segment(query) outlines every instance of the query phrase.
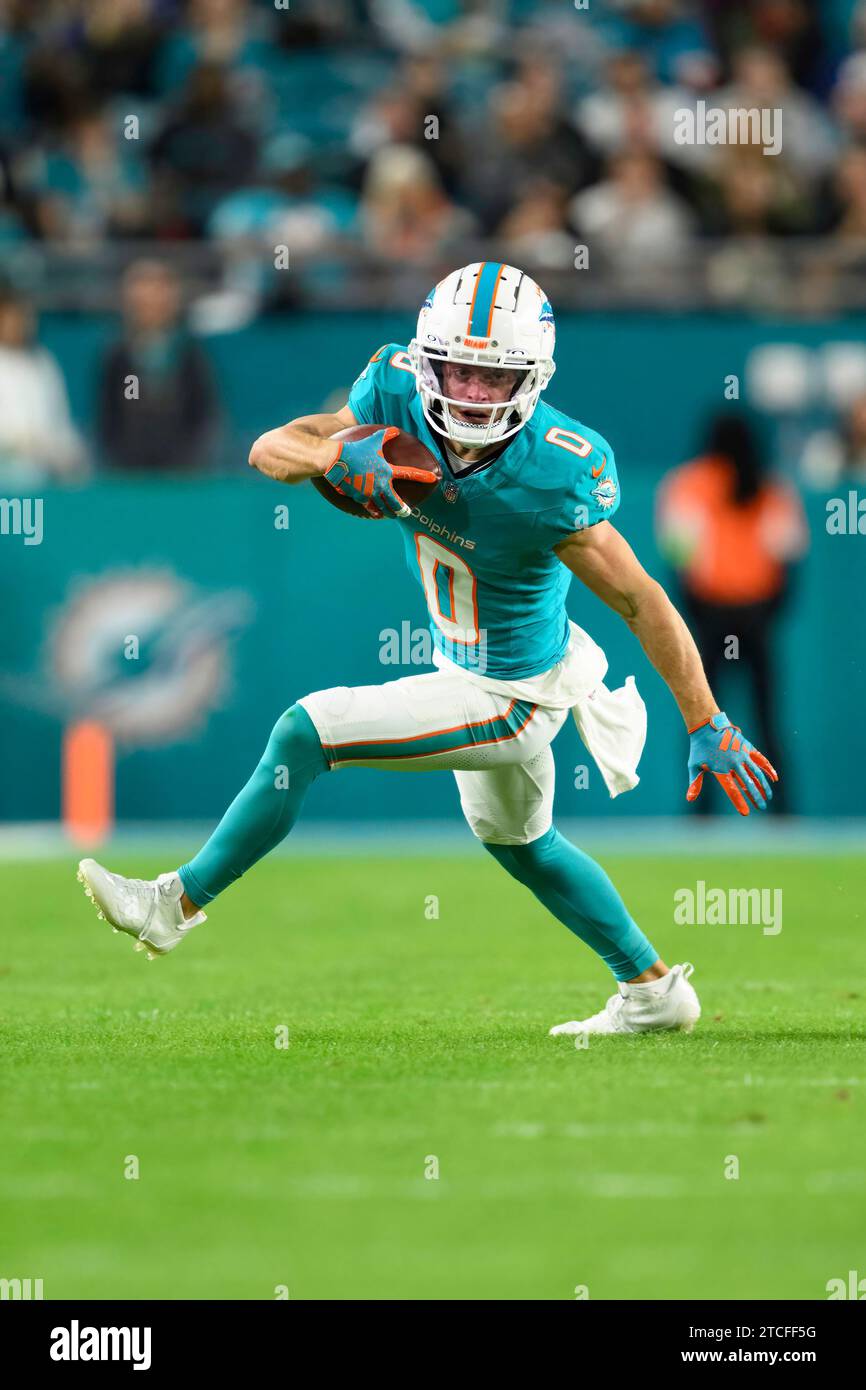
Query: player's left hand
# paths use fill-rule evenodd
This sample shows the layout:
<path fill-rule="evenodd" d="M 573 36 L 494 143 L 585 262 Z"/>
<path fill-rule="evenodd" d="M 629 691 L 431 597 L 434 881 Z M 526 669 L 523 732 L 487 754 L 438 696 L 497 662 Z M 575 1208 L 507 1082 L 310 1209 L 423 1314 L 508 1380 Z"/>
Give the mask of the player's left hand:
<path fill-rule="evenodd" d="M 338 491 L 364 507 L 369 514 L 377 519 L 387 516 L 405 518 L 411 516 L 411 510 L 394 490 L 394 479 L 411 479 L 419 481 L 435 481 L 434 476 L 424 470 L 402 466 L 392 467 L 384 455 L 384 445 L 400 433 L 396 427 L 388 426 L 359 440 L 341 442 L 335 459 L 323 476 Z"/>
<path fill-rule="evenodd" d="M 766 757 L 745 738 L 737 726 L 733 726 L 722 711 L 690 731 L 689 773 L 690 781 L 686 796 L 688 801 L 694 801 L 700 793 L 705 771 L 712 772 L 740 814 L 746 816 L 752 808 L 764 810 L 772 796 L 770 781 L 778 781 L 778 775 Z"/>

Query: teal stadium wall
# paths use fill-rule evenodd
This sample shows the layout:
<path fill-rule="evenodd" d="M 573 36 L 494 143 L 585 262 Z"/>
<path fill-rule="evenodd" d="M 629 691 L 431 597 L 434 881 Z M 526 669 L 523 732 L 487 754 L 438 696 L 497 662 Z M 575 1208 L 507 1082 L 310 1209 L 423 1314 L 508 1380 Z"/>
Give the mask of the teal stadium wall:
<path fill-rule="evenodd" d="M 310 488 L 281 489 L 250 473 L 245 456 L 254 435 L 291 416 L 318 409 L 334 389 L 347 388 L 372 351 L 387 340 L 405 341 L 410 325 L 403 315 L 316 316 L 268 319 L 240 333 L 208 339 L 229 424 L 226 446 L 229 473 L 200 479 L 108 480 L 45 494 L 43 544 L 26 548 L 18 536 L 0 537 L 0 590 L 4 614 L 0 669 L 0 819 L 49 820 L 58 816 L 62 725 L 93 707 L 94 692 L 76 700 L 72 676 L 58 683 L 55 663 L 100 672 L 97 698 L 122 700 L 150 676 L 159 704 L 175 681 L 193 711 L 185 729 L 147 746 L 137 737 L 119 744 L 117 808 L 121 820 L 215 818 L 251 771 L 280 712 L 306 691 L 335 684 L 379 683 L 419 668 L 381 664 L 382 631 L 426 626 L 421 595 L 403 566 L 399 536 L 386 525 L 359 524 L 327 507 Z M 624 493 L 617 522 L 651 572 L 667 577 L 651 533 L 655 487 L 666 468 L 694 453 L 701 423 L 723 404 L 722 382 L 732 372 L 745 377 L 751 348 L 770 341 L 799 342 L 817 351 L 826 340 L 858 342 L 864 323 L 776 324 L 723 319 L 583 316 L 561 319 L 553 402 L 604 433 L 614 445 Z M 865 763 L 866 537 L 827 535 L 825 496 L 808 494 L 812 547 L 778 634 L 780 714 L 794 808 L 815 817 L 863 815 L 862 769 Z M 588 761 L 570 721 L 555 743 L 558 769 L 557 811 L 561 816 L 670 815 L 683 811 L 686 742 L 674 703 L 623 624 L 575 582 L 569 601 L 570 614 L 604 646 L 610 660 L 609 685 L 634 672 L 649 710 L 649 736 L 637 791 L 611 803 L 593 768 L 587 790 L 575 790 L 575 767 Z M 312 789 L 306 814 L 313 819 L 419 820 L 460 818 L 451 775 L 388 774 L 359 770 L 325 778 Z M 145 629 L 139 661 L 126 661 L 97 601 L 91 627 L 77 628 L 73 618 L 98 585 L 124 578 L 147 581 L 150 604 L 162 584 L 175 585 L 177 605 Z M 56 316 L 42 324 L 42 338 L 65 367 L 75 415 L 85 429 L 92 415 L 96 364 L 114 325 L 97 320 Z M 747 729 L 751 713 L 733 662 L 719 701 Z M 274 528 L 274 506 L 289 505 L 288 530 Z M 777 463 L 787 464 L 776 420 Z"/>

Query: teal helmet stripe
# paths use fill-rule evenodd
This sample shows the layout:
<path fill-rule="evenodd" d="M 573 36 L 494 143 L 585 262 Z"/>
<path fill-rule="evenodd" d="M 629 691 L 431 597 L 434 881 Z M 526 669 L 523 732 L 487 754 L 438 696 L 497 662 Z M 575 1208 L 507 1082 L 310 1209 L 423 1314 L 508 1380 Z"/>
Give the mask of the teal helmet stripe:
<path fill-rule="evenodd" d="M 467 337 L 488 337 L 490 330 L 490 324 L 495 292 L 500 274 L 504 267 L 501 262 L 484 262 L 479 270 L 472 302 Z"/>

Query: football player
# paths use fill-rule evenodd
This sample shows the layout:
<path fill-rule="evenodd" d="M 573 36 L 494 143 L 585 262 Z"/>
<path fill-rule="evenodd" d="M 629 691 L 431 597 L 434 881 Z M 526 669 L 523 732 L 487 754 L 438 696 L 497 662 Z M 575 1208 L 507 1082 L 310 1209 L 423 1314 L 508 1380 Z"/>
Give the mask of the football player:
<path fill-rule="evenodd" d="M 666 965 L 600 866 L 563 836 L 553 824 L 554 761 L 550 746 L 572 707 L 598 687 L 607 667 L 603 652 L 566 616 L 565 599 L 573 575 L 621 615 L 672 692 L 690 737 L 688 800 L 698 797 L 705 772 L 713 773 L 742 816 L 767 805 L 777 773 L 716 705 L 690 633 L 660 585 L 646 573 L 611 520 L 620 502 L 613 450 L 601 435 L 540 399 L 554 375 L 555 320 L 547 298 L 531 278 L 511 265 L 485 261 L 454 270 L 432 290 L 422 306 L 412 342 L 381 346 L 361 372 L 342 410 L 298 418 L 257 438 L 248 461 L 267 478 L 291 485 L 319 476 L 379 517 L 393 517 L 402 530 L 408 566 L 424 590 L 435 644 L 434 670 L 374 686 L 340 687 L 303 696 L 279 717 L 256 769 L 203 847 L 188 863 L 151 881 L 125 879 L 86 859 L 78 874 L 104 917 L 154 957 L 171 952 L 206 917 L 203 909 L 289 833 L 314 778 L 346 766 L 453 771 L 465 818 L 488 852 L 608 965 L 618 989 L 598 1014 L 552 1027 L 551 1033 L 628 1033 L 693 1026 L 701 1011 L 688 964 Z M 411 509 L 398 497 L 383 449 L 384 429 L 356 441 L 334 441 L 332 435 L 356 423 L 401 427 L 443 458 L 443 481 L 421 505 Z"/>

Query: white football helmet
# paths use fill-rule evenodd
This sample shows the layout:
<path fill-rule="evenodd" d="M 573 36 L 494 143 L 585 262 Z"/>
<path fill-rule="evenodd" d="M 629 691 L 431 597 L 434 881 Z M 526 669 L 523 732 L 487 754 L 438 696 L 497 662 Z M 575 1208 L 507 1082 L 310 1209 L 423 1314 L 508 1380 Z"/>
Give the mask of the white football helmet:
<path fill-rule="evenodd" d="M 554 372 L 555 325 L 551 306 L 540 287 L 519 269 L 499 262 L 473 263 L 451 273 L 430 291 L 420 311 L 415 335 L 407 348 L 425 417 L 432 429 L 461 445 L 482 448 L 511 437 L 527 423 Z M 444 395 L 443 364 L 447 362 L 522 371 L 511 399 L 503 403 L 470 407 L 478 422 L 456 418 L 451 407 L 467 407 L 466 403 Z"/>

